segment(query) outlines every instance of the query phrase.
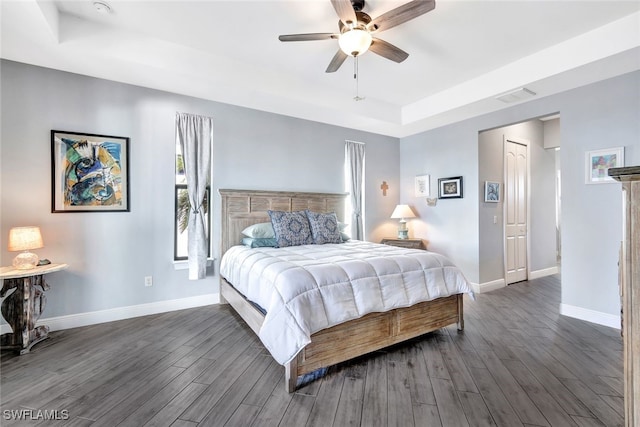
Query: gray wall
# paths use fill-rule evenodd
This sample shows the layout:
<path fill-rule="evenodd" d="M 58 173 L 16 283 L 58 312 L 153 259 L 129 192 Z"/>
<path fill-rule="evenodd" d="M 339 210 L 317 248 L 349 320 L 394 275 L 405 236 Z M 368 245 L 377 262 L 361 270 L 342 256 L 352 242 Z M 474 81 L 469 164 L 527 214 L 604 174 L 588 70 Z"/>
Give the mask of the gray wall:
<path fill-rule="evenodd" d="M 560 121 L 559 117 L 554 119 L 543 121 L 544 131 L 544 148 L 555 148 L 561 146 L 560 131 Z"/>
<path fill-rule="evenodd" d="M 526 139 L 529 143 L 530 188 L 529 225 L 529 271 L 537 271 L 556 267 L 555 196 L 555 150 L 544 150 L 544 123 L 537 119 L 522 123 L 482 132 L 479 135 L 479 187 L 478 192 L 480 200 L 479 215 L 480 232 L 479 247 L 479 274 L 480 284 L 504 278 L 504 257 L 503 253 L 504 237 L 503 208 L 504 192 L 499 203 L 484 203 L 484 181 L 495 181 L 504 183 L 504 137 Z M 498 217 L 497 224 L 492 223 L 494 215 Z"/>
<path fill-rule="evenodd" d="M 66 262 L 71 266 L 66 272 L 50 275 L 46 318 L 210 294 L 218 292 L 218 279 L 215 271 L 204 281 L 187 281 L 187 270 L 173 270 L 173 197 L 175 138 L 174 124 L 176 112 L 186 112 L 214 117 L 214 193 L 213 219 L 214 255 L 218 257 L 220 212 L 218 188 L 344 192 L 344 140 L 349 139 L 366 143 L 366 238 L 379 241 L 392 226 L 388 217 L 399 199 L 399 145 L 397 139 L 124 84 L 41 68 L 3 60 L 0 64 L 2 123 L 0 146 L 0 263 L 7 266 L 15 255 L 6 251 L 6 239 L 10 227 L 33 224 L 41 227 L 45 244 L 37 253 L 56 262 Z M 50 129 L 131 137 L 130 166 L 131 213 L 51 213 L 50 154 Z M 379 188 L 383 179 L 391 186 L 387 196 L 383 197 Z M 153 287 L 144 287 L 143 277 L 153 275 Z"/>
<path fill-rule="evenodd" d="M 590 150 L 617 147 L 625 147 L 625 165 L 640 165 L 640 71 L 584 88 L 577 89 L 560 98 L 558 104 L 561 117 L 562 211 L 562 300 L 564 304 L 619 316 L 620 301 L 617 270 L 618 252 L 622 235 L 622 203 L 620 184 L 585 185 L 585 153 Z"/>
<path fill-rule="evenodd" d="M 503 252 L 504 220 L 504 144 L 503 139 L 505 132 L 510 136 L 518 136 L 519 132 L 509 132 L 508 129 L 516 126 L 481 132 L 478 137 L 479 155 L 478 159 L 479 167 L 479 179 L 477 192 L 479 200 L 479 283 L 485 283 L 504 278 L 504 256 Z M 485 181 L 501 182 L 501 198 L 499 203 L 484 203 L 484 185 Z M 494 216 L 498 217 L 496 223 L 492 222 Z"/>
<path fill-rule="evenodd" d="M 624 145 L 626 165 L 640 165 L 640 71 L 628 74 L 508 108 L 492 113 L 401 139 L 400 157 L 401 167 L 401 201 L 415 203 L 420 216 L 427 225 L 420 229 L 420 236 L 430 241 L 430 248 L 449 255 L 463 270 L 470 281 L 478 283 L 480 279 L 480 258 L 478 205 L 480 185 L 478 171 L 478 132 L 525 121 L 559 112 L 561 117 L 562 207 L 562 303 L 611 315 L 619 315 L 619 298 L 617 284 L 617 261 L 622 223 L 620 184 L 585 185 L 585 151 Z M 433 191 L 438 177 L 464 175 L 466 196 L 461 200 L 440 200 L 436 207 L 428 207 L 424 201 L 413 199 L 413 176 L 424 173 L 431 173 Z"/>
<path fill-rule="evenodd" d="M 400 155 L 401 159 L 401 201 L 413 206 L 419 218 L 411 221 L 414 237 L 422 238 L 428 242 L 428 249 L 448 256 L 460 267 L 470 281 L 478 283 L 478 250 L 479 246 L 478 217 L 478 198 L 475 190 L 478 186 L 478 130 L 467 122 L 462 122 L 401 139 Z M 438 196 L 438 178 L 442 178 L 463 176 L 463 198 L 459 199 L 438 200 L 436 206 L 428 206 L 425 198 L 414 198 L 414 183 L 415 175 L 429 174 L 431 183 L 430 187 L 432 199 Z"/>

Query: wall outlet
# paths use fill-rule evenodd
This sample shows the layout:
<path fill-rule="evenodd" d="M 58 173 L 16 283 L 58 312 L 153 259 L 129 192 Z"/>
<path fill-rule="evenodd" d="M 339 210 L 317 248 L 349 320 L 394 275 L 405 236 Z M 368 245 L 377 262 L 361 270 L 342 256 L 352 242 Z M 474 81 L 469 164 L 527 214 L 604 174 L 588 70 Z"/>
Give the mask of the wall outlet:
<path fill-rule="evenodd" d="M 144 281 L 145 287 L 151 287 L 153 284 L 152 276 L 145 276 Z"/>

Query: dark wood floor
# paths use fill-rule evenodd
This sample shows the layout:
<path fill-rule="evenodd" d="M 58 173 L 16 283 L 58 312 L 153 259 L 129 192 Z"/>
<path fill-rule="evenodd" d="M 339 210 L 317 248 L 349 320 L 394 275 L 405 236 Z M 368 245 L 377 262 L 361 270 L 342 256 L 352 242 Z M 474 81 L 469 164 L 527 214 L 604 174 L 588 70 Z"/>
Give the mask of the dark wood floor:
<path fill-rule="evenodd" d="M 1 362 L 1 425 L 121 426 L 415 426 L 622 426 L 623 400 L 622 344 L 619 331 L 558 315 L 560 290 L 558 277 L 546 277 L 477 296 L 477 301 L 465 301 L 465 331 L 461 333 L 450 327 L 380 352 L 329 369 L 325 376 L 288 395 L 284 389 L 284 369 L 275 363 L 253 334 L 227 306 L 213 306 L 161 314 L 52 333 L 50 339 L 36 346 L 31 354 L 18 357 L 3 350 Z M 11 411 L 34 410 L 17 412 L 37 420 L 11 421 Z M 49 421 L 42 410 L 67 420 Z"/>

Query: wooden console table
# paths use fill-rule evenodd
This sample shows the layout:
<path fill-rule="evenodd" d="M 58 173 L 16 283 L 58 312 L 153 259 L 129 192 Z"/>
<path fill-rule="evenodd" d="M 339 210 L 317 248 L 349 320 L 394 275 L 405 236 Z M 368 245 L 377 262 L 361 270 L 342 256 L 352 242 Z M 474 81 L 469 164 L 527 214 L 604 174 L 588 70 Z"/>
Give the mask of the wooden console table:
<path fill-rule="evenodd" d="M 34 345 L 48 337 L 49 327 L 44 325 L 34 327 L 37 321 L 44 310 L 46 303 L 44 292 L 49 289 L 49 285 L 45 282 L 43 275 L 66 269 L 68 264 L 50 264 L 27 270 L 19 270 L 12 267 L 0 267 L 0 279 L 3 279 L 4 283 L 0 292 L 0 297 L 5 297 L 10 289 L 15 289 L 3 302 L 1 308 L 2 315 L 11 327 L 13 332 L 4 334 L 0 338 L 0 346 L 4 348 L 19 350 L 20 354 L 28 353 Z"/>

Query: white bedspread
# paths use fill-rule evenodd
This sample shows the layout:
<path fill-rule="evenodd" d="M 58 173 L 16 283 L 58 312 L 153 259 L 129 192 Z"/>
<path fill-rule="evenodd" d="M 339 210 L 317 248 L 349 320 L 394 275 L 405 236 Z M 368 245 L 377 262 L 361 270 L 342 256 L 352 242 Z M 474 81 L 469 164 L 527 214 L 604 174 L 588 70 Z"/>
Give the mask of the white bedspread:
<path fill-rule="evenodd" d="M 470 286 L 460 270 L 442 255 L 421 250 L 401 248 L 359 241 L 351 241 L 341 244 L 309 245 L 280 248 L 251 248 L 240 246 L 231 247 L 221 259 L 220 274 L 246 297 L 266 310 L 266 317 L 259 334 L 260 339 L 278 363 L 286 364 L 310 341 L 310 335 L 318 331 L 372 312 L 381 312 L 459 293 L 472 293 Z"/>

